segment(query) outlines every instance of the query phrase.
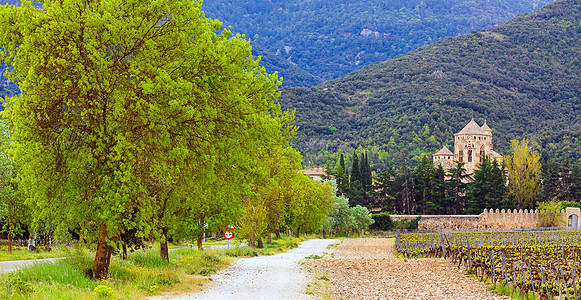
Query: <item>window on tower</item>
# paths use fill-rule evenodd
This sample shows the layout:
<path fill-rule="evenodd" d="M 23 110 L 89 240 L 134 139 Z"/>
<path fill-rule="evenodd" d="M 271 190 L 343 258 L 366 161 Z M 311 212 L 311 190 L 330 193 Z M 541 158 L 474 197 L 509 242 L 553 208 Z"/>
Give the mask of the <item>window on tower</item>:
<path fill-rule="evenodd" d="M 459 162 L 463 162 L 463 152 L 461 149 L 459 152 Z"/>
<path fill-rule="evenodd" d="M 472 162 L 472 150 L 468 150 L 468 162 Z"/>

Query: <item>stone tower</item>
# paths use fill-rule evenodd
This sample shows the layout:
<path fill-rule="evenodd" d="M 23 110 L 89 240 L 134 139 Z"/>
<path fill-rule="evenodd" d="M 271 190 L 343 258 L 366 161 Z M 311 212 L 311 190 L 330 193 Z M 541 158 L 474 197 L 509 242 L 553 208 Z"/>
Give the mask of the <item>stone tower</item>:
<path fill-rule="evenodd" d="M 464 162 L 467 174 L 471 174 L 482 161 L 485 156 L 491 160 L 496 159 L 501 160 L 502 156 L 493 150 L 492 135 L 492 131 L 486 122 L 481 127 L 472 119 L 462 130 L 454 135 L 454 153 L 445 147 L 432 156 L 435 165 L 442 165 L 445 170 L 456 166 L 455 161 Z"/>

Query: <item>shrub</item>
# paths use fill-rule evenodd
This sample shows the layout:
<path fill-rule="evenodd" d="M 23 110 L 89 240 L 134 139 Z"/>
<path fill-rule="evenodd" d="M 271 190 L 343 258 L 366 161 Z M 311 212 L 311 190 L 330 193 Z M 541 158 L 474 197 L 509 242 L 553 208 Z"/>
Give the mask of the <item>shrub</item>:
<path fill-rule="evenodd" d="M 377 230 L 381 230 L 388 231 L 393 229 L 394 227 L 394 223 L 390 216 L 388 212 L 381 212 L 383 213 L 372 214 L 372 218 L 374 221 L 374 223 L 370 225 L 370 229 Z"/>
<path fill-rule="evenodd" d="M 99 285 L 94 288 L 94 292 L 96 293 L 99 298 L 109 298 L 113 295 L 113 291 L 111 287 L 104 285 Z"/>

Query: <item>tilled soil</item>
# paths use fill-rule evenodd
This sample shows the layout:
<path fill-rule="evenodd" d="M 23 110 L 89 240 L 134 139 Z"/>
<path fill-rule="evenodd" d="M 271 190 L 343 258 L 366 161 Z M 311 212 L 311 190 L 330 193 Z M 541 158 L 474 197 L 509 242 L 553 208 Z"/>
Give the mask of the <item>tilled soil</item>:
<path fill-rule="evenodd" d="M 435 258 L 411 259 L 397 258 L 394 254 L 393 239 L 369 238 L 362 239 L 347 239 L 335 250 L 332 258 L 326 259 L 310 260 L 310 266 L 325 274 L 329 280 L 333 299 L 469 299 L 510 299 L 510 297 L 495 295 L 488 291 L 486 285 L 473 277 L 466 275 L 464 270 L 459 269 L 447 260 Z"/>

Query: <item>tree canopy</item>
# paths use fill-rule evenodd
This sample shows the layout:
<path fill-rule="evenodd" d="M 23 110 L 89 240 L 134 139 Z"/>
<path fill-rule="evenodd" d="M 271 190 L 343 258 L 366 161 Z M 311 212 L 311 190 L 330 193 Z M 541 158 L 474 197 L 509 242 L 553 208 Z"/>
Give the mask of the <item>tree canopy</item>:
<path fill-rule="evenodd" d="M 35 208 L 34 222 L 51 222 L 60 238 L 69 234 L 69 230 L 78 230 L 88 241 L 97 241 L 98 246 L 93 271 L 94 278 L 105 278 L 113 246 L 126 231 L 134 229 L 139 237 L 162 236 L 173 220 L 184 215 L 179 207 L 200 207 L 201 213 L 213 210 L 213 216 L 234 217 L 241 215 L 241 204 L 227 200 L 253 193 L 246 178 L 261 175 L 251 170 L 260 160 L 260 154 L 283 134 L 283 115 L 274 103 L 279 83 L 278 76 L 267 74 L 252 57 L 248 42 L 221 29 L 221 22 L 205 18 L 199 1 L 64 1 L 43 1 L 40 6 L 26 0 L 20 7 L 5 6 L 0 9 L 2 59 L 8 68 L 8 77 L 20 87 L 22 94 L 6 99 L 3 115 L 13 126 L 15 160 L 20 164 L 19 181 L 28 198 L 27 203 Z"/>

